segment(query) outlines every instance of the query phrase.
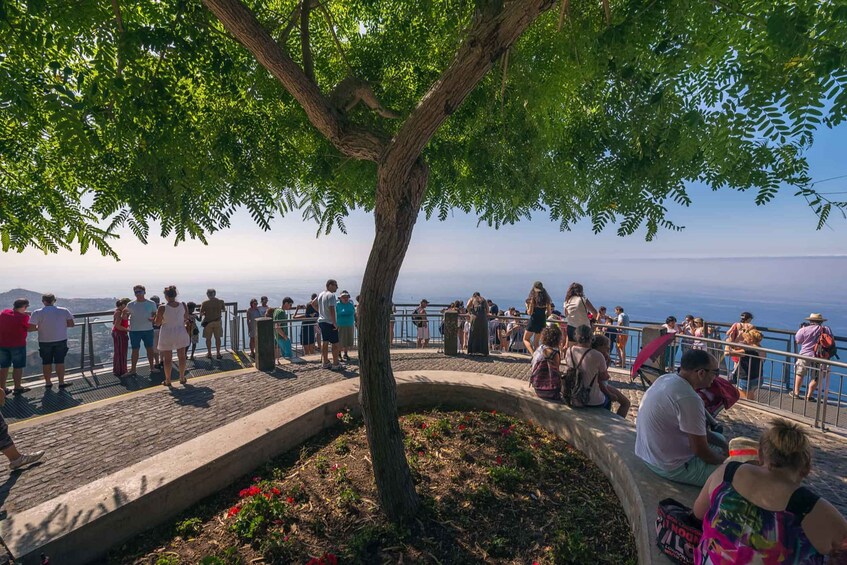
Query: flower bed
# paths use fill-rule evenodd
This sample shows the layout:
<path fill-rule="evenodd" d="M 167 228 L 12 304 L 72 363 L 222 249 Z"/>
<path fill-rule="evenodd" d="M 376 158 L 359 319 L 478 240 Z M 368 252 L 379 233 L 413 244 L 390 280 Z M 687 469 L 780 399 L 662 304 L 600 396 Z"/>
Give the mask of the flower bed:
<path fill-rule="evenodd" d="M 563 441 L 536 426 L 495 412 L 432 412 L 409 414 L 401 418 L 409 461 L 423 504 L 419 518 L 407 528 L 389 525 L 379 511 L 364 428 L 346 412 L 338 413 L 338 426 L 264 467 L 256 476 L 197 505 L 179 519 L 135 539 L 109 556 L 112 563 L 169 565 L 186 564 L 309 563 L 313 565 L 339 563 L 415 562 L 448 563 L 479 562 L 508 563 L 637 563 L 635 544 L 627 521 L 609 481 L 591 461 Z"/>

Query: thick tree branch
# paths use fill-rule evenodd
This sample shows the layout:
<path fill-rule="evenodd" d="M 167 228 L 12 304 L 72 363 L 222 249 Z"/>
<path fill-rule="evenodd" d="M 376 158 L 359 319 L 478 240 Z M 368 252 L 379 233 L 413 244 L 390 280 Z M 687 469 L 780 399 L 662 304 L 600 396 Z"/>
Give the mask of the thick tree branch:
<path fill-rule="evenodd" d="M 349 124 L 321 93 L 318 87 L 272 38 L 268 32 L 258 21 L 253 13 L 239 0 L 203 0 L 204 5 L 221 21 L 229 33 L 254 55 L 260 64 L 267 69 L 300 104 L 312 124 L 345 155 L 362 160 L 379 161 L 386 143 L 384 139 L 374 131 Z"/>
<path fill-rule="evenodd" d="M 453 61 L 427 93 L 403 125 L 388 147 L 380 169 L 380 175 L 399 175 L 406 176 L 424 148 L 440 126 L 456 109 L 502 55 L 521 35 L 538 16 L 553 6 L 556 0 L 515 0 L 507 3 L 505 8 L 496 15 L 483 18 L 471 29 Z"/>

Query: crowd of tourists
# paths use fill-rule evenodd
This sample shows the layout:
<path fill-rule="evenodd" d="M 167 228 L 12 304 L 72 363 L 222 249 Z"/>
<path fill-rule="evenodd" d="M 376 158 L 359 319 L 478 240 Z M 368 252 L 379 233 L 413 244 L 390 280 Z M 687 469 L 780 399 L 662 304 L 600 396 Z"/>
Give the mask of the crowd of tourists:
<path fill-rule="evenodd" d="M 710 422 L 699 390 L 708 389 L 721 374 L 719 358 L 722 353 L 732 358 L 730 378 L 747 398 L 753 398 L 762 380 L 762 333 L 753 323 L 753 314 L 744 311 L 722 339 L 700 318 L 687 315 L 681 325 L 670 315 L 660 331 L 676 336 L 669 347 L 682 349 L 677 367 L 675 350 L 668 354 L 668 372 L 650 384 L 641 401 L 636 422 L 635 455 L 659 478 L 703 488 L 692 512 L 702 523 L 702 537 L 696 552 L 697 563 L 784 562 L 773 555 L 790 555 L 792 563 L 817 563 L 846 543 L 847 521 L 832 505 L 801 485 L 811 468 L 811 450 L 806 434 L 796 425 L 779 420 L 760 437 L 753 462 L 734 462 L 728 440 Z M 470 355 L 488 355 L 492 351 L 530 352 L 530 381 L 540 397 L 567 403 L 578 409 L 612 410 L 624 418 L 630 410 L 630 401 L 610 380 L 610 367 L 625 365 L 630 318 L 619 305 L 611 315 L 603 305 L 596 309 L 579 282 L 570 284 L 560 312 L 540 280 L 531 286 L 523 312 L 514 307 L 503 310 L 476 291 L 467 301 L 457 300 L 442 311 L 457 315 L 438 319 L 457 320 L 457 346 Z M 113 373 L 120 378 L 135 374 L 143 345 L 151 371 L 164 371 L 163 385 L 172 387 L 173 351 L 177 353 L 177 378 L 186 384 L 186 359 L 193 358 L 201 333 L 206 341 L 207 357 L 220 359 L 225 305 L 211 288 L 202 304 L 180 302 L 174 285 L 163 289 L 164 301 L 153 295 L 148 300 L 144 285 L 133 287 L 134 299 L 117 299 L 112 322 L 114 349 Z M 292 357 L 292 320 L 301 320 L 300 343 L 306 355 L 320 351 L 322 367 L 338 371 L 354 346 L 361 305 L 330 279 L 321 293 L 315 293 L 307 304 L 297 305 L 287 296 L 278 309 L 269 305 L 267 296 L 251 300 L 246 316 L 251 356 L 256 354 L 256 319 L 272 317 L 278 356 Z M 60 388 L 69 387 L 64 368 L 68 328 L 74 327 L 74 316 L 50 294 L 44 294 L 41 307 L 29 314 L 29 301 L 20 298 L 0 314 L 0 404 L 9 395 L 28 391 L 21 378 L 26 361 L 26 336 L 37 331 L 45 387 L 52 388 L 54 374 Z M 790 396 L 799 399 L 804 379 L 809 378 L 805 400 L 812 401 L 821 364 L 808 359 L 822 356 L 820 347 L 833 335 L 821 313 L 812 313 L 794 336 L 802 358 L 796 361 Z M 15 470 L 40 460 L 45 452 L 20 453 L 9 435 L 6 423 L 0 418 L 0 448 Z M 417 347 L 427 347 L 430 340 L 429 300 L 422 299 L 411 315 Z M 10 367 L 15 388 L 5 387 Z M 392 307 L 390 330 L 393 339 L 395 317 Z"/>

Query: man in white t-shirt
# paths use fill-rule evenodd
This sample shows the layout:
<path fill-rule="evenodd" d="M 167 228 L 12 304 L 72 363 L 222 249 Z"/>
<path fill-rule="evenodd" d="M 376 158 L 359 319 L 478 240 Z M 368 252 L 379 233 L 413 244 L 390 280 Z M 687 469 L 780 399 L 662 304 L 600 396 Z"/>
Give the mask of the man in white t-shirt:
<path fill-rule="evenodd" d="M 151 373 L 155 369 L 154 358 L 155 349 L 153 321 L 157 312 L 158 306 L 152 301 L 145 298 L 146 290 L 143 285 L 136 285 L 133 289 L 136 299 L 128 303 L 126 307 L 130 314 L 129 340 L 131 349 L 131 367 L 128 374 L 132 375 L 136 373 L 136 368 L 139 356 L 141 344 L 143 341 L 147 355 Z"/>
<path fill-rule="evenodd" d="M 323 367 L 333 370 L 339 370 L 339 355 L 340 351 L 336 312 L 337 299 L 335 293 L 338 288 L 337 280 L 329 279 L 326 284 L 326 290 L 320 293 L 312 302 L 312 307 L 318 311 L 318 323 L 322 339 L 321 348 Z M 332 365 L 329 361 L 329 351 L 331 345 L 332 355 Z"/>
<path fill-rule="evenodd" d="M 647 390 L 640 405 L 636 422 L 637 434 L 635 452 L 654 473 L 673 481 L 702 487 L 710 475 L 727 457 L 727 444 L 723 436 L 707 430 L 704 404 L 695 389 L 708 388 L 719 374 L 719 367 L 715 358 L 703 350 L 689 350 L 683 355 L 678 373 L 669 373 L 658 378 Z"/>
<path fill-rule="evenodd" d="M 29 321 L 29 331 L 38 331 L 39 353 L 42 360 L 43 375 L 46 389 L 52 388 L 51 376 L 54 364 L 60 388 L 70 387 L 72 383 L 65 383 L 64 379 L 65 373 L 64 368 L 65 358 L 68 351 L 67 341 L 68 337 L 68 328 L 74 327 L 74 318 L 68 309 L 55 306 L 56 296 L 48 293 L 42 296 L 43 307 L 34 311 Z"/>

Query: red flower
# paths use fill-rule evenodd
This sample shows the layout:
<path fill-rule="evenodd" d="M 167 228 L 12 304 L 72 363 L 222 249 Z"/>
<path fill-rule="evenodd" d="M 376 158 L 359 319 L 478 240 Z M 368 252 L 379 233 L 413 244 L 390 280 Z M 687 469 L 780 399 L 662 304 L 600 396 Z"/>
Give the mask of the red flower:
<path fill-rule="evenodd" d="M 336 415 L 337 419 L 342 420 L 344 416 L 344 413 L 342 412 L 338 412 Z"/>
<path fill-rule="evenodd" d="M 497 465 L 502 465 L 502 457 L 498 455 L 496 458 L 496 461 Z"/>
<path fill-rule="evenodd" d="M 322 561 L 327 565 L 338 565 L 338 561 L 337 557 L 333 554 L 329 553 L 325 553 L 322 557 Z"/>
<path fill-rule="evenodd" d="M 270 492 L 274 495 L 278 496 L 282 493 L 281 492 L 277 487 L 273 487 Z"/>
<path fill-rule="evenodd" d="M 266 499 L 271 500 L 272 498 L 272 494 L 270 493 L 264 493 L 263 495 Z"/>
<path fill-rule="evenodd" d="M 424 452 L 422 451 L 418 451 L 418 456 L 423 456 L 424 454 Z"/>
<path fill-rule="evenodd" d="M 497 414 L 496 410 L 492 410 L 491 413 L 492 415 L 496 415 Z"/>
<path fill-rule="evenodd" d="M 243 498 L 255 496 L 261 493 L 261 489 L 258 486 L 254 485 L 246 489 L 242 489 L 239 493 L 239 497 Z"/>
<path fill-rule="evenodd" d="M 295 500 L 293 497 L 289 496 L 286 500 L 287 503 L 292 504 L 296 501 Z"/>
<path fill-rule="evenodd" d="M 425 422 L 421 424 L 421 429 L 425 429 L 429 426 Z"/>
<path fill-rule="evenodd" d="M 241 508 L 238 506 L 234 506 L 229 509 L 227 513 L 227 517 L 231 517 L 235 516 L 240 512 Z"/>
<path fill-rule="evenodd" d="M 458 429 L 461 431 L 466 429 L 466 426 L 463 424 L 459 424 Z"/>

